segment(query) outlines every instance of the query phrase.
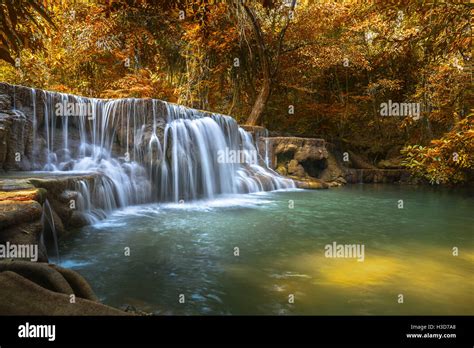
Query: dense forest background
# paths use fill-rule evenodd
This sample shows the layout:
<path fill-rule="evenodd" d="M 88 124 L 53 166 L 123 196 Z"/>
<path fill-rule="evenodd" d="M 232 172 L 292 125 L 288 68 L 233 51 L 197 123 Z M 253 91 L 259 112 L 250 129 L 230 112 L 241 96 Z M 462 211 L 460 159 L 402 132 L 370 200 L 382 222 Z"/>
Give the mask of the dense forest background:
<path fill-rule="evenodd" d="M 415 174 L 433 183 L 460 183 L 472 180 L 474 165 L 474 117 L 471 112 L 473 98 L 472 81 L 472 5 L 467 1 L 366 1 L 340 1 L 282 0 L 248 1 L 238 0 L 216 1 L 210 0 L 166 1 L 162 0 L 74 1 L 4 0 L 0 5 L 0 81 L 93 97 L 109 98 L 128 97 L 155 98 L 234 116 L 241 124 L 262 125 L 276 133 L 323 138 L 360 154 L 374 164 L 384 159 L 398 159 Z M 421 117 L 381 117 L 380 105 L 389 101 L 421 104 Z"/>

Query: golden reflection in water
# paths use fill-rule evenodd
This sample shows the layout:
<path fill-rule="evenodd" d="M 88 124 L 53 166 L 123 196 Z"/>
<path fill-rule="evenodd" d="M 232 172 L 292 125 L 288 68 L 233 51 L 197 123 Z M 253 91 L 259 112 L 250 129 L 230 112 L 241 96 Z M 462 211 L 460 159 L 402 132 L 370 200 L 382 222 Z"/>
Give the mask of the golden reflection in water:
<path fill-rule="evenodd" d="M 227 274 L 260 290 L 279 303 L 279 308 L 284 308 L 284 313 L 294 314 L 329 315 L 333 314 L 354 315 L 362 314 L 381 315 L 432 315 L 436 314 L 459 315 L 474 315 L 474 250 L 460 249 L 459 256 L 453 256 L 450 249 L 428 246 L 407 245 L 388 251 L 365 249 L 365 262 L 359 262 L 355 259 L 333 258 L 326 258 L 320 247 L 317 251 L 283 259 L 268 259 L 251 268 L 246 265 L 229 264 L 225 265 Z M 291 306 L 286 302 L 288 294 L 296 294 L 295 306 Z M 404 304 L 397 303 L 399 293 L 404 295 Z"/>
<path fill-rule="evenodd" d="M 404 255 L 387 252 L 383 253 L 379 251 L 374 253 L 366 249 L 365 262 L 359 262 L 355 259 L 333 258 L 326 258 L 322 252 L 307 254 L 295 258 L 293 265 L 295 269 L 308 275 L 313 279 L 313 283 L 330 291 L 346 293 L 348 300 L 373 296 L 379 299 L 364 298 L 360 302 L 378 302 L 378 306 L 393 300 L 389 305 L 397 304 L 397 294 L 404 294 L 404 304 L 409 304 L 411 308 L 405 308 L 401 306 L 391 308 L 387 314 L 407 313 L 414 314 L 474 314 L 474 251 L 461 248 L 458 256 L 453 256 L 452 250 L 446 248 L 425 246 L 416 248 L 415 245 L 406 247 Z M 380 307 L 380 314 L 385 314 L 384 309 Z"/>

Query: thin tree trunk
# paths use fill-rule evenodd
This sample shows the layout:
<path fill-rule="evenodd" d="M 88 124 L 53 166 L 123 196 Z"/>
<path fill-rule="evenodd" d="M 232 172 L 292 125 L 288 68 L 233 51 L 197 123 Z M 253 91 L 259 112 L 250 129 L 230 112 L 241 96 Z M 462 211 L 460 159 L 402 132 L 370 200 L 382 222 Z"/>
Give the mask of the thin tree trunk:
<path fill-rule="evenodd" d="M 266 105 L 269 98 L 270 92 L 270 87 L 271 83 L 269 78 L 264 77 L 263 85 L 252 108 L 252 110 L 248 118 L 247 123 L 249 125 L 259 125 L 261 122 L 261 118 Z"/>
<path fill-rule="evenodd" d="M 240 2 L 250 20 L 256 38 L 261 67 L 263 76 L 262 77 L 262 87 L 255 101 L 247 121 L 247 125 L 260 125 L 263 112 L 269 99 L 271 90 L 272 80 L 278 70 L 280 54 L 282 50 L 283 42 L 284 37 L 290 21 L 288 16 L 286 23 L 279 34 L 278 47 L 275 59 L 275 64 L 273 74 L 271 70 L 269 55 L 268 57 L 262 32 L 255 13 L 243 2 Z M 296 4 L 296 0 L 293 0 L 291 6 L 291 11 L 293 11 Z"/>
<path fill-rule="evenodd" d="M 247 121 L 247 125 L 257 125 L 261 122 L 261 118 L 265 107 L 270 96 L 271 80 L 270 66 L 268 56 L 266 50 L 262 32 L 257 19 L 253 11 L 246 5 L 242 4 L 251 22 L 254 33 L 255 33 L 263 77 L 262 86 L 255 101 Z"/>

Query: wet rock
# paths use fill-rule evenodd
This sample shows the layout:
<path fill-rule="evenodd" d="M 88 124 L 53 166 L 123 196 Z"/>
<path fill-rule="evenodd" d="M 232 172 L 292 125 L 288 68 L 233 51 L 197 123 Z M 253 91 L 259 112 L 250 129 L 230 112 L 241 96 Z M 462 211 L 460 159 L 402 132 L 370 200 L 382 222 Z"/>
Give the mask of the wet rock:
<path fill-rule="evenodd" d="M 297 160 L 293 159 L 288 163 L 287 168 L 287 172 L 289 175 L 301 178 L 305 177 L 305 171 L 303 167 Z"/>
<path fill-rule="evenodd" d="M 83 180 L 93 189 L 101 178 L 99 173 L 76 175 L 51 175 L 39 177 L 15 179 L 7 178 L 0 180 L 0 243 L 5 243 L 37 245 L 39 252 L 39 261 L 48 261 L 47 251 L 39 239 L 43 233 L 44 240 L 47 244 L 53 241 L 53 236 L 49 227 L 43 232 L 43 225 L 41 219 L 43 212 L 43 204 L 47 199 L 51 210 L 51 214 L 56 236 L 60 238 L 73 228 L 81 227 L 91 223 L 89 218 L 79 211 L 78 201 L 79 193 L 75 190 L 77 181 Z M 71 206 L 71 201 L 75 202 Z"/>
<path fill-rule="evenodd" d="M 31 166 L 30 160 L 26 154 L 32 150 L 28 147 L 29 143 L 31 126 L 31 120 L 27 119 L 26 115 L 22 112 L 18 110 L 13 111 L 9 110 L 0 110 L 0 169 L 7 170 L 29 170 Z"/>
<path fill-rule="evenodd" d="M 285 176 L 289 175 L 288 174 L 288 171 L 286 167 L 287 166 L 281 165 L 279 165 L 276 169 L 276 173 L 277 171 L 280 175 Z"/>
<path fill-rule="evenodd" d="M 7 95 L 5 94 L 1 94 L 0 97 L 0 110 L 11 110 L 12 106 L 11 98 Z"/>
<path fill-rule="evenodd" d="M 3 169 L 6 160 L 8 149 L 8 129 L 6 125 L 0 120 L 0 169 Z"/>
<path fill-rule="evenodd" d="M 0 180 L 0 191 L 13 191 L 26 190 L 35 189 L 34 185 L 30 183 L 29 179 L 24 179 L 16 178 L 14 179 L 4 178 Z"/>
<path fill-rule="evenodd" d="M 325 151 L 324 148 L 325 144 L 324 139 L 291 137 L 261 137 L 257 143 L 260 153 L 264 153 L 268 149 L 269 164 L 272 169 L 276 168 L 282 164 L 287 165 L 292 159 L 296 159 L 299 162 L 306 159 L 314 158 L 311 152 L 318 153 L 318 159 L 319 157 L 319 149 L 324 156 Z M 298 159 L 294 158 L 298 152 Z"/>
<path fill-rule="evenodd" d="M 41 217 L 42 212 L 42 208 L 40 204 L 36 201 L 31 200 L 27 201 L 20 201 L 4 200 L 0 202 L 0 230 L 8 226 L 17 225 L 25 222 L 29 222 L 39 220 Z"/>
<path fill-rule="evenodd" d="M 320 175 L 320 179 L 323 180 L 327 182 L 332 182 L 337 181 L 341 183 L 343 182 L 339 180 L 339 179 L 344 177 L 345 173 L 344 168 L 341 162 L 337 160 L 336 156 L 330 151 L 328 151 L 328 155 L 326 165 L 327 163 L 327 167 L 322 171 Z"/>
<path fill-rule="evenodd" d="M 0 272 L 10 271 L 14 272 L 39 285 L 49 290 L 66 294 L 74 294 L 74 293 L 72 288 L 64 277 L 47 263 L 20 261 L 0 261 Z"/>
<path fill-rule="evenodd" d="M 267 176 L 261 175 L 255 175 L 255 177 L 259 182 L 264 191 L 268 191 L 272 189 L 272 178 Z"/>
<path fill-rule="evenodd" d="M 57 219 L 61 220 L 61 225 L 67 226 L 73 212 L 73 211 L 70 207 L 70 203 L 68 202 L 63 202 L 54 198 L 51 198 L 48 200 L 51 208 L 54 213 L 55 222 Z"/>
<path fill-rule="evenodd" d="M 143 311 L 132 305 L 126 304 L 121 307 L 121 309 L 124 311 L 131 314 L 143 316 L 150 316 L 154 314 L 147 312 Z"/>
<path fill-rule="evenodd" d="M 0 312 L 4 315 L 130 315 L 122 311 L 81 297 L 79 294 L 86 294 L 91 290 L 74 290 L 74 286 L 80 283 L 69 284 L 65 277 L 59 272 L 52 267 L 51 272 L 43 269 L 49 266 L 42 266 L 42 270 L 32 270 L 28 271 L 22 270 L 23 274 L 27 274 L 31 278 L 37 279 L 39 277 L 44 276 L 47 281 L 43 279 L 42 282 L 52 282 L 56 285 L 47 284 L 52 287 L 61 291 L 56 291 L 46 288 L 15 271 L 8 270 L 8 266 L 4 267 L 4 271 L 0 272 L 0 299 Z M 75 303 L 70 303 L 72 293 L 76 296 Z M 41 276 L 33 276 L 38 272 Z"/>
<path fill-rule="evenodd" d="M 241 128 L 248 132 L 253 136 L 254 140 L 258 138 L 267 136 L 268 132 L 267 129 L 261 126 L 245 125 L 240 125 Z"/>
<path fill-rule="evenodd" d="M 324 159 L 328 157 L 327 150 L 323 147 L 317 146 L 313 144 L 308 144 L 308 140 L 301 148 L 298 148 L 293 158 L 299 162 L 310 161 L 308 160 L 319 161 Z"/>
<path fill-rule="evenodd" d="M 77 191 L 67 190 L 65 190 L 59 195 L 58 200 L 59 201 L 63 203 L 69 204 L 72 201 L 77 201 L 79 195 Z"/>
<path fill-rule="evenodd" d="M 315 179 L 302 179 L 304 180 L 298 179 L 300 180 L 295 180 L 295 183 L 298 188 L 307 189 L 326 189 L 330 187 L 327 183 L 321 180 Z"/>
<path fill-rule="evenodd" d="M 258 144 L 260 152 L 263 153 L 268 150 L 269 163 L 272 168 L 276 168 L 284 166 L 288 169 L 288 165 L 291 163 L 292 168 L 294 169 L 298 166 L 291 160 L 295 160 L 298 164 L 302 166 L 306 174 L 314 177 L 314 173 L 308 173 L 313 167 L 317 166 L 324 167 L 324 161 L 328 158 L 328 153 L 325 146 L 325 142 L 323 139 L 311 138 L 287 137 L 272 137 L 266 138 L 264 137 L 260 139 Z"/>
<path fill-rule="evenodd" d="M 53 264 L 49 265 L 50 266 L 62 275 L 72 288 L 75 295 L 81 298 L 87 299 L 92 301 L 99 302 L 99 300 L 86 280 L 76 272 L 69 269 L 63 268 Z"/>
<path fill-rule="evenodd" d="M 276 154 L 285 153 L 293 153 L 293 154 L 298 150 L 298 146 L 296 144 L 284 142 L 280 142 L 276 147 L 274 150 L 275 155 Z"/>
<path fill-rule="evenodd" d="M 349 165 L 347 165 L 351 168 L 358 169 L 376 169 L 376 167 L 361 156 L 356 154 L 353 152 L 348 150 L 349 158 Z"/>
<path fill-rule="evenodd" d="M 259 139 L 258 145 L 261 154 L 268 150 L 269 164 L 271 168 L 276 168 L 276 171 L 282 175 L 287 175 L 292 178 L 301 182 L 296 185 L 306 188 L 323 188 L 327 187 L 323 180 L 315 180 L 320 179 L 321 175 L 327 167 L 327 161 L 329 154 L 325 146 L 325 142 L 323 139 L 311 138 L 287 137 L 273 137 L 265 138 Z"/>
<path fill-rule="evenodd" d="M 47 262 L 48 260 L 47 252 L 44 246 L 41 241 L 42 228 L 42 224 L 40 220 L 32 222 L 21 223 L 17 225 L 10 226 L 0 231 L 0 244 L 6 246 L 8 243 L 16 245 L 30 246 L 37 247 L 38 253 L 36 261 L 43 262 Z"/>
<path fill-rule="evenodd" d="M 84 214 L 79 211 L 73 211 L 69 220 L 67 224 L 69 228 L 77 228 L 85 226 L 89 224 L 89 221 Z"/>
<path fill-rule="evenodd" d="M 54 223 L 55 231 L 57 235 L 59 238 L 65 235 L 66 234 L 66 230 L 65 228 L 62 220 L 59 216 L 54 209 L 51 210 L 52 218 Z"/>
<path fill-rule="evenodd" d="M 55 177 L 48 178 L 33 178 L 29 181 L 36 187 L 45 188 L 48 192 L 48 196 L 60 196 L 62 192 L 66 190 L 70 187 L 70 183 L 67 178 Z"/>

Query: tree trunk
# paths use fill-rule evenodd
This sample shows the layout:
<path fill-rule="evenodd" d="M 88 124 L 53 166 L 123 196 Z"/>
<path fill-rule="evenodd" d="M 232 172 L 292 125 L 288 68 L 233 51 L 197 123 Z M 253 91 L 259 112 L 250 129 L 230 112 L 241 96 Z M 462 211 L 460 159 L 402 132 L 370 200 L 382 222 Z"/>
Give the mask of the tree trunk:
<path fill-rule="evenodd" d="M 252 110 L 248 118 L 247 123 L 249 125 L 258 125 L 261 123 L 261 119 L 265 107 L 269 98 L 270 92 L 271 83 L 270 82 L 270 78 L 264 78 L 263 85 L 252 108 Z"/>
<path fill-rule="evenodd" d="M 247 121 L 248 125 L 260 125 L 262 115 L 270 95 L 271 83 L 270 65 L 262 33 L 256 17 L 252 10 L 244 4 L 242 5 L 250 19 L 256 38 L 258 50 L 263 76 L 263 80 L 261 89 L 255 101 Z"/>

